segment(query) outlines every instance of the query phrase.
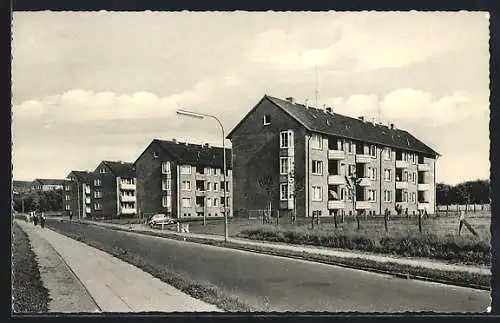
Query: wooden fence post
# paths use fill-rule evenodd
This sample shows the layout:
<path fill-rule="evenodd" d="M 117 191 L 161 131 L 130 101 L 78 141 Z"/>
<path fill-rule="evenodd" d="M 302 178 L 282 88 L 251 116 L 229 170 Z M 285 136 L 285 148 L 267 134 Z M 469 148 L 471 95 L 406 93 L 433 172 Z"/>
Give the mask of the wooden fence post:
<path fill-rule="evenodd" d="M 355 212 L 356 216 L 357 226 L 357 230 L 360 230 L 360 222 L 359 215 L 357 211 L 357 209 Z"/>
<path fill-rule="evenodd" d="M 386 211 L 384 214 L 384 221 L 385 231 L 388 232 L 388 216 Z"/>
<path fill-rule="evenodd" d="M 422 226 L 421 219 L 422 217 L 420 211 L 418 217 L 419 232 L 422 233 Z"/>
<path fill-rule="evenodd" d="M 338 226 L 337 225 L 337 212 L 338 211 L 334 210 L 334 215 L 333 213 L 334 220 L 334 224 L 336 230 Z"/>

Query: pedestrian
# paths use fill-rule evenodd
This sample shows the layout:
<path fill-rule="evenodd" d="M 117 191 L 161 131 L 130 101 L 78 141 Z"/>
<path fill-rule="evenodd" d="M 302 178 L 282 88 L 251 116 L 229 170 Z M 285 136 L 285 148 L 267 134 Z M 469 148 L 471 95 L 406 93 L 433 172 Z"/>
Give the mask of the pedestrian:
<path fill-rule="evenodd" d="M 35 212 L 34 212 L 33 216 L 33 220 L 34 226 L 37 226 L 38 222 L 38 218 Z"/>
<path fill-rule="evenodd" d="M 42 211 L 40 218 L 40 224 L 42 229 L 44 228 L 45 222 L 45 217 L 43 212 Z"/>
<path fill-rule="evenodd" d="M 71 222 L 72 219 L 72 211 L 69 212 L 69 218 Z"/>
<path fill-rule="evenodd" d="M 465 219 L 465 213 L 464 211 L 460 211 L 459 226 L 459 233 L 458 231 L 459 235 L 460 235 Z"/>

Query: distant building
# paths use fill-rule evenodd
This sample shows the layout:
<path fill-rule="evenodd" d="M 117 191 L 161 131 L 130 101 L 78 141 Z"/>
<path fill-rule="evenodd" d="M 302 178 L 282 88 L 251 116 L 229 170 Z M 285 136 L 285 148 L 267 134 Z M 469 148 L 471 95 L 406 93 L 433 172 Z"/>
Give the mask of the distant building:
<path fill-rule="evenodd" d="M 399 210 L 404 214 L 416 214 L 419 210 L 435 213 L 435 163 L 438 153 L 406 131 L 397 128 L 392 124 L 386 125 L 368 121 L 362 117 L 352 118 L 338 114 L 328 107 L 320 109 L 297 103 L 290 97 L 285 100 L 265 95 L 227 136 L 232 141 L 233 163 L 233 187 L 235 215 L 246 216 L 250 210 L 266 209 L 268 199 L 259 184 L 259 179 L 266 175 L 275 186 L 272 202 L 275 209 L 279 208 L 283 215 L 294 210 L 294 194 L 296 190 L 297 216 L 308 216 L 314 215 L 327 216 L 338 214 L 353 215 L 355 210 L 360 214 L 383 214 L 387 208 L 393 215 Z M 355 206 L 349 191 L 352 175 L 360 180 L 355 192 Z"/>
<path fill-rule="evenodd" d="M 69 181 L 65 186 L 63 194 L 63 206 L 64 214 L 68 216 L 72 214 L 74 218 L 83 218 L 90 217 L 92 212 L 92 187 L 95 176 L 94 172 L 72 170 L 67 177 Z"/>
<path fill-rule="evenodd" d="M 207 144 L 201 145 L 154 139 L 137 159 L 135 165 L 137 176 L 137 185 L 138 211 L 145 217 L 158 213 L 170 214 L 179 218 L 200 218 L 204 216 L 208 218 L 223 217 L 225 205 L 228 210 L 228 216 L 232 216 L 231 149 L 226 149 L 226 160 L 227 170 L 226 179 L 224 183 L 223 168 L 223 148 L 213 147 Z M 226 190 L 226 195 L 224 199 L 224 186 Z"/>
<path fill-rule="evenodd" d="M 27 193 L 31 191 L 33 182 L 31 181 L 27 181 L 13 180 L 12 183 L 12 189 L 14 194 L 23 194 Z"/>
<path fill-rule="evenodd" d="M 128 216 L 133 216 L 137 213 L 136 206 L 136 175 L 133 163 L 118 161 L 102 161 L 94 171 L 95 175 L 92 187 L 92 216 L 99 218 L 110 218 Z"/>
<path fill-rule="evenodd" d="M 32 183 L 32 190 L 38 192 L 45 191 L 58 190 L 62 190 L 67 182 L 67 180 L 63 179 L 35 179 Z"/>

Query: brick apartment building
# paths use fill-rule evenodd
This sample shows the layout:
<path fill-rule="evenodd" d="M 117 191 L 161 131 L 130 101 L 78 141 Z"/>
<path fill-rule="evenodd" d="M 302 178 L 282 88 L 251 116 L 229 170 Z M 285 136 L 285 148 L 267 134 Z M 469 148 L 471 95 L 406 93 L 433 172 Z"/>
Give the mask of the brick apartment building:
<path fill-rule="evenodd" d="M 91 216 L 95 218 L 105 218 L 130 217 L 137 214 L 136 205 L 136 175 L 133 163 L 118 161 L 102 161 L 97 167 L 94 172 L 94 178 L 92 186 L 92 191 L 91 202 L 92 200 Z"/>
<path fill-rule="evenodd" d="M 383 214 L 386 209 L 394 215 L 399 208 L 404 214 L 414 214 L 421 210 L 432 214 L 435 210 L 435 161 L 439 155 L 435 151 L 406 131 L 397 128 L 392 124 L 386 125 L 369 122 L 362 117 L 352 118 L 335 113 L 328 107 L 320 109 L 296 103 L 292 97 L 284 100 L 265 95 L 227 136 L 232 141 L 233 161 L 233 187 L 235 216 L 247 216 L 250 210 L 266 209 L 268 199 L 259 182 L 259 178 L 268 177 L 276 188 L 272 200 L 274 207 L 278 206 L 283 213 L 291 212 L 297 204 L 297 216 L 327 216 L 335 214 L 353 215 L 354 208 L 361 214 Z M 350 176 L 356 176 L 360 181 L 355 193 L 356 200 L 355 207 L 349 192 Z M 296 192 L 296 203 L 293 196 Z"/>
<path fill-rule="evenodd" d="M 74 170 L 69 173 L 67 177 L 69 181 L 65 186 L 63 194 L 63 205 L 64 215 L 68 216 L 71 214 L 76 218 L 83 218 L 90 217 L 92 210 L 92 187 L 95 177 L 94 173 L 86 171 L 78 171 Z"/>
<path fill-rule="evenodd" d="M 231 150 L 226 148 L 226 157 L 227 173 L 225 185 L 226 189 L 226 196 L 224 200 L 223 158 L 223 148 L 213 147 L 207 144 L 199 145 L 177 142 L 176 140 L 168 141 L 154 139 L 137 159 L 135 165 L 137 176 L 137 187 L 138 211 L 145 217 L 158 213 L 170 214 L 174 217 L 204 217 L 209 218 L 220 217 L 224 215 L 224 204 L 229 208 L 228 215 L 232 216 L 232 207 L 231 180 L 232 176 L 231 165 Z"/>
<path fill-rule="evenodd" d="M 38 192 L 45 191 L 58 190 L 62 190 L 67 181 L 68 180 L 62 179 L 35 179 L 32 183 L 32 190 Z"/>

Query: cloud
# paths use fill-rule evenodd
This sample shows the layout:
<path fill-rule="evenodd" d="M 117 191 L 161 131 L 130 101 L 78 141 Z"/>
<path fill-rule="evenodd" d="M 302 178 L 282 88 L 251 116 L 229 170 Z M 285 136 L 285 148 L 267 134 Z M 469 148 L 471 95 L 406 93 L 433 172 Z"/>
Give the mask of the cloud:
<path fill-rule="evenodd" d="M 479 116 L 485 116 L 488 112 L 489 105 L 485 99 L 478 97 L 473 92 L 458 91 L 439 97 L 435 97 L 432 93 L 416 89 L 406 88 L 391 91 L 382 98 L 374 94 L 366 95 L 360 94 L 352 95 L 346 98 L 340 97 L 329 99 L 328 102 L 332 102 L 337 112 L 355 117 L 361 116 L 372 117 L 382 116 L 382 119 L 409 122 L 414 123 L 425 122 L 432 125 L 438 126 L 452 123 Z"/>

